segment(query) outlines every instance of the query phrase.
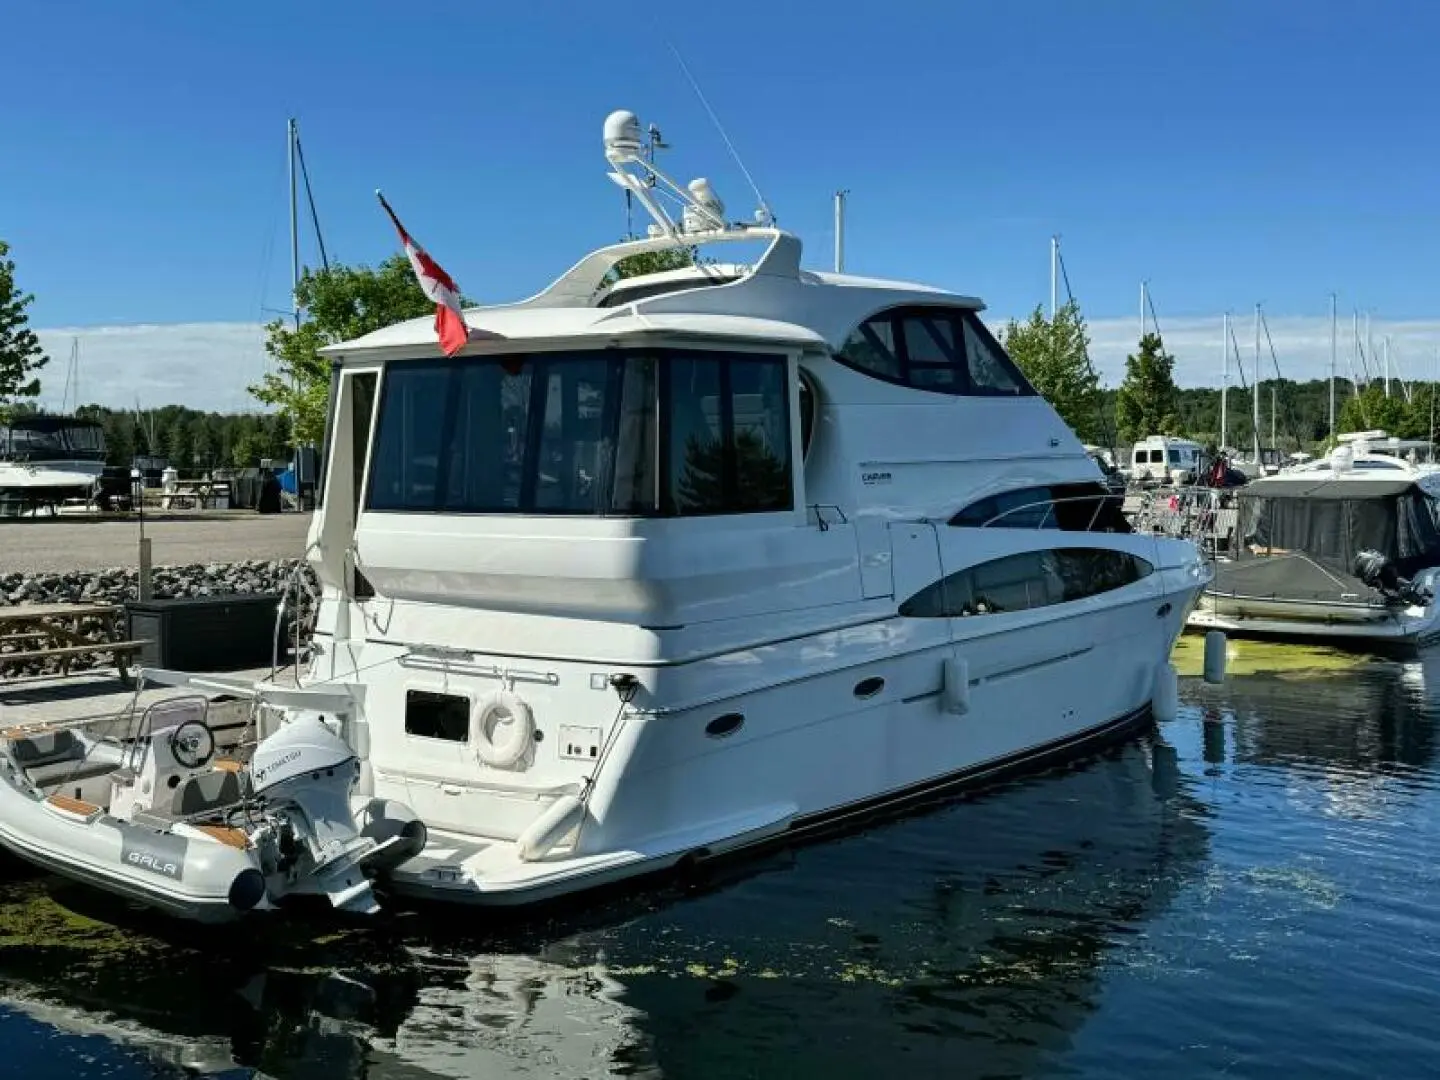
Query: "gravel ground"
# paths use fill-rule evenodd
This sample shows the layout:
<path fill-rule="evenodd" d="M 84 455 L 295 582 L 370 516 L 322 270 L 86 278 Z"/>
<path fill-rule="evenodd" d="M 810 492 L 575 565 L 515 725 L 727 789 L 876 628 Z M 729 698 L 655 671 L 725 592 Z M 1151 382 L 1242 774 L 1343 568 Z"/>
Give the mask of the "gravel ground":
<path fill-rule="evenodd" d="M 145 535 L 151 539 L 152 565 L 187 565 L 298 558 L 302 553 L 311 517 L 309 513 L 263 515 L 242 511 L 231 513 L 211 511 L 200 517 L 145 518 Z M 136 520 L 105 520 L 45 517 L 0 521 L 0 573 L 60 572 L 136 566 L 138 562 L 139 529 Z"/>

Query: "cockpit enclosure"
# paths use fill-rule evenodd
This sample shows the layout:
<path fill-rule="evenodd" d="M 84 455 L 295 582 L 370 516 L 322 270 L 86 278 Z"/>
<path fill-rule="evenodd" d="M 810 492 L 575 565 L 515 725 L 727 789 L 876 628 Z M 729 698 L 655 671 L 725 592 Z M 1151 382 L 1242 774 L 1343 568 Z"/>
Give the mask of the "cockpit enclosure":
<path fill-rule="evenodd" d="M 21 415 L 12 418 L 8 426 L 0 426 L 0 460 L 24 462 L 76 461 L 105 461 L 106 449 L 103 425 L 95 421 L 63 416 Z"/>
<path fill-rule="evenodd" d="M 791 457 L 791 371 L 784 354 L 736 350 L 636 347 L 396 361 L 389 364 L 382 381 L 365 508 L 372 512 L 670 517 L 792 510 L 796 499 Z"/>

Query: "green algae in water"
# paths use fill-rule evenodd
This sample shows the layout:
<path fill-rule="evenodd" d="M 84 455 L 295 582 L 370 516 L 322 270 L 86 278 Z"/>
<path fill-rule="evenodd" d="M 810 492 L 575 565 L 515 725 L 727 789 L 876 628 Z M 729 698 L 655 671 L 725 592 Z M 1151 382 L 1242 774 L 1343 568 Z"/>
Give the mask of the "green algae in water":
<path fill-rule="evenodd" d="M 1319 646 L 1241 638 L 1228 638 L 1226 675 L 1272 674 L 1281 677 L 1312 677 L 1342 674 L 1377 662 L 1373 657 L 1360 653 Z M 1197 677 L 1203 674 L 1204 654 L 1204 635 L 1184 634 L 1177 641 L 1171 658 L 1180 676 Z"/>

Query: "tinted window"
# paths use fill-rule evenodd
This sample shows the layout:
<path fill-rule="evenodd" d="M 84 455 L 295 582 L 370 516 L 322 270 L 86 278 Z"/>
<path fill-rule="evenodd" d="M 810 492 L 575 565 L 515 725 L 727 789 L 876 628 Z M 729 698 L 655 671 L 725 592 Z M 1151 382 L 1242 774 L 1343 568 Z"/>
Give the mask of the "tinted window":
<path fill-rule="evenodd" d="M 961 617 L 1022 610 L 1079 600 L 1128 585 L 1150 574 L 1154 568 L 1145 560 L 1124 552 L 1092 548 L 1066 548 L 1015 554 L 950 574 L 901 603 L 898 613 L 907 617 Z"/>
<path fill-rule="evenodd" d="M 459 742 L 468 742 L 470 718 L 470 701 L 467 697 L 414 690 L 409 690 L 406 695 L 405 730 L 409 735 Z"/>
<path fill-rule="evenodd" d="M 973 310 L 918 306 L 881 312 L 862 323 L 851 335 L 836 357 L 841 363 L 883 380 L 930 391 L 955 395 L 1034 395 L 1033 390 Z"/>
<path fill-rule="evenodd" d="M 1075 483 L 1019 489 L 986 497 L 967 506 L 952 517 L 948 524 L 961 527 L 1018 528 L 1030 529 L 1045 528 L 1084 532 L 1132 532 L 1123 512 L 1123 496 L 1112 494 L 1101 484 Z"/>
<path fill-rule="evenodd" d="M 788 510 L 793 506 L 789 434 L 788 365 L 783 357 L 710 352 L 606 351 L 392 362 L 384 375 L 366 507 L 371 510 L 408 512 L 649 515 Z"/>
<path fill-rule="evenodd" d="M 758 512 L 790 509 L 793 504 L 790 462 L 787 369 L 783 362 L 767 358 L 721 360 L 699 354 L 672 360 L 667 366 L 668 436 L 667 484 L 663 508 L 666 513 L 684 516 L 732 512 Z"/>

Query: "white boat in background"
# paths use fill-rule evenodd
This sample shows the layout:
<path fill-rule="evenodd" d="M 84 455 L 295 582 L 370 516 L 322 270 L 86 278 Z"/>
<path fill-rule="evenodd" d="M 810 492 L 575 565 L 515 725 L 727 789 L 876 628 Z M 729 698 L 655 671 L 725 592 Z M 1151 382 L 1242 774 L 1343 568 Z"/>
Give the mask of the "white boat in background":
<path fill-rule="evenodd" d="M 1226 546 L 1232 557 L 1218 561 L 1216 573 L 1189 619 L 1191 628 L 1291 640 L 1415 648 L 1440 638 L 1440 606 L 1434 598 L 1440 569 L 1440 468 L 1372 450 L 1367 433 L 1346 437 L 1332 454 L 1256 480 L 1236 491 L 1235 529 Z"/>
<path fill-rule="evenodd" d="M 345 737 L 363 763 L 355 800 L 401 800 L 427 824 L 428 847 L 388 875 L 395 892 L 475 904 L 528 904 L 786 837 L 950 788 L 1085 752 L 1148 723 L 1153 700 L 1174 704 L 1170 649 L 1210 571 L 1192 542 L 1133 534 L 1082 443 L 1026 381 L 979 318 L 981 301 L 928 286 L 801 269 L 801 241 L 770 223 L 730 225 L 706 180 L 680 187 L 646 159 L 635 115 L 616 112 L 604 124 L 609 175 L 654 217 L 651 236 L 589 253 L 541 293 L 523 302 L 466 311 L 471 342 L 454 358 L 439 353 L 431 318 L 402 323 L 326 350 L 336 365 L 322 498 L 305 551 L 323 588 L 305 688 L 254 687 L 271 723 L 319 715 Z M 660 275 L 616 279 L 616 265 L 636 254 L 741 243 L 761 249 L 753 264 L 719 260 Z M 665 191 L 681 205 L 677 221 L 658 200 Z"/>
<path fill-rule="evenodd" d="M 77 417 L 40 414 L 23 414 L 12 417 L 8 425 L 0 425 L 0 498 L 18 503 L 24 508 L 55 507 L 69 499 L 89 499 L 93 497 L 105 464 L 106 444 L 102 423 Z"/>

